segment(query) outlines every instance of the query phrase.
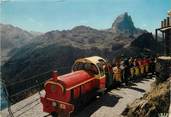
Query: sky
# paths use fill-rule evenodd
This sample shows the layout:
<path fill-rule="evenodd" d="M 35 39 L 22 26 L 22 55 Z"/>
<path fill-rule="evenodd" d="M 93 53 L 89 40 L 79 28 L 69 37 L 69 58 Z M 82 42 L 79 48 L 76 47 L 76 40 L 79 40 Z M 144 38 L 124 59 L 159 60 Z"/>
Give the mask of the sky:
<path fill-rule="evenodd" d="M 53 30 L 64 30 L 71 29 L 76 26 L 83 25 L 89 26 L 93 28 L 100 29 L 106 29 L 111 27 L 116 17 L 121 14 L 127 12 L 131 16 L 136 27 L 148 30 L 153 33 L 156 28 L 160 27 L 160 22 L 167 16 L 167 12 L 171 9 L 171 0 L 1 0 L 0 4 L 0 8 L 1 12 L 0 22 L 6 24 L 11 24 L 13 25 L 29 31 L 45 32 Z"/>

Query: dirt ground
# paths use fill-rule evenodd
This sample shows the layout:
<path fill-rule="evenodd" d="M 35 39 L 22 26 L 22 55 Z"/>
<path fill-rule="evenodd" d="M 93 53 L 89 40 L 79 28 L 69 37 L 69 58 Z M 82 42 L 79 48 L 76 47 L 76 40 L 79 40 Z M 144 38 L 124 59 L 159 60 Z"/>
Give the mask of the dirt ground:
<path fill-rule="evenodd" d="M 137 83 L 133 83 L 132 86 L 128 87 L 124 87 L 111 90 L 111 91 L 104 95 L 104 97 L 99 99 L 92 103 L 79 113 L 76 117 L 90 117 L 88 116 L 95 117 L 119 117 L 123 116 L 121 114 L 124 110 L 126 108 L 127 104 L 129 104 L 135 100 L 136 99 L 142 97 L 144 93 L 150 91 L 150 84 L 155 80 L 153 79 L 145 79 Z"/>
<path fill-rule="evenodd" d="M 130 83 L 132 84 L 128 87 L 123 86 L 119 88 L 115 89 L 113 89 L 107 93 L 102 97 L 92 102 L 87 106 L 80 112 L 74 117 L 122 117 L 122 115 L 121 114 L 128 104 L 132 103 L 135 99 L 142 97 L 144 93 L 150 91 L 150 84 L 154 82 L 154 79 L 144 79 L 136 83 Z M 37 94 L 34 95 L 28 98 L 17 103 L 11 107 L 11 109 L 15 117 L 43 117 L 47 115 L 47 113 L 44 113 L 42 110 L 42 106 L 39 99 L 39 95 Z M 7 109 L 3 110 L 2 110 L 0 114 L 3 117 L 9 117 L 9 114 Z"/>

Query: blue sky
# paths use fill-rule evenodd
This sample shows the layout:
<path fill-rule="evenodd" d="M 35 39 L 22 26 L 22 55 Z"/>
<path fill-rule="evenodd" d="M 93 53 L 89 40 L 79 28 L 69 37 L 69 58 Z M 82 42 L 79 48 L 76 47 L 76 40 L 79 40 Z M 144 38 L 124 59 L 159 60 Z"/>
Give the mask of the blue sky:
<path fill-rule="evenodd" d="M 154 32 L 154 29 L 160 26 L 160 21 L 167 16 L 167 11 L 171 9 L 171 0 L 2 0 L 1 4 L 1 16 L 0 21 L 1 23 L 10 24 L 17 26 L 26 30 L 32 31 L 45 32 L 52 30 L 65 30 L 73 28 L 75 26 L 81 25 L 85 25 L 90 26 L 97 29 L 103 29 L 110 28 L 116 17 L 120 14 L 127 12 L 131 15 L 133 20 L 136 27 L 142 28 Z"/>

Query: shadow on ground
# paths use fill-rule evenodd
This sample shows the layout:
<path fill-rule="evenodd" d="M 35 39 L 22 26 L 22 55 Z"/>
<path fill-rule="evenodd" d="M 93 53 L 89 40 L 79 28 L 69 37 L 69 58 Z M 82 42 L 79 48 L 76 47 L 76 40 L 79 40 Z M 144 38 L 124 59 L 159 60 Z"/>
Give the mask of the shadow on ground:
<path fill-rule="evenodd" d="M 127 88 L 138 91 L 139 92 L 143 93 L 146 91 L 143 89 L 135 87 L 138 85 L 135 83 L 145 83 L 142 81 L 150 81 L 148 80 L 152 78 L 139 78 L 141 79 L 136 79 L 136 81 L 131 82 L 130 81 L 128 86 L 126 86 L 122 84 L 118 87 L 113 87 L 107 91 L 109 92 L 107 93 L 102 97 L 98 99 L 94 100 L 93 99 L 91 103 L 90 101 L 90 104 L 86 106 L 83 110 L 74 115 L 74 117 L 89 117 L 100 108 L 103 106 L 112 107 L 114 107 L 118 102 L 121 97 L 122 99 L 122 97 L 115 94 L 110 94 L 110 91 L 114 89 L 119 90 L 122 88 Z"/>
<path fill-rule="evenodd" d="M 94 100 L 94 102 L 93 102 L 88 105 L 87 106 L 87 107 L 80 112 L 73 116 L 76 117 L 88 117 L 90 116 L 101 107 L 103 106 L 114 107 L 117 103 L 120 98 L 122 98 L 122 97 L 115 95 L 111 95 L 113 94 L 106 93 L 104 96 L 98 99 Z"/>
<path fill-rule="evenodd" d="M 146 90 L 135 87 L 129 87 L 127 88 L 132 89 L 142 93 L 146 92 L 144 91 Z"/>

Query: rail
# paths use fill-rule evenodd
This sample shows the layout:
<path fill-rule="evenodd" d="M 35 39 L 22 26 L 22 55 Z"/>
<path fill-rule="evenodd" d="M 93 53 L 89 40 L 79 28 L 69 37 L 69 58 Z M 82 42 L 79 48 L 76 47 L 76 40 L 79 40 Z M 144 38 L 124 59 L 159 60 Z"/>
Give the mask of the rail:
<path fill-rule="evenodd" d="M 46 80 L 50 78 L 46 76 L 48 75 L 46 74 L 48 74 L 53 70 L 49 70 L 40 74 L 35 75 L 28 78 L 26 78 L 22 80 L 15 81 L 12 83 L 8 84 L 7 85 L 5 81 L 1 79 L 1 82 L 4 89 L 5 94 L 4 95 L 5 99 L 7 102 L 8 109 L 9 115 L 10 117 L 14 117 L 14 114 L 19 111 L 23 109 L 36 102 L 40 100 L 39 99 L 41 98 L 38 98 L 32 101 L 25 104 L 25 105 L 18 109 L 14 112 L 11 110 L 11 106 L 16 103 L 16 98 L 18 103 L 19 99 L 20 100 L 24 99 L 28 93 L 35 94 L 33 93 L 38 92 L 40 96 L 40 92 L 43 88 L 43 85 Z M 71 68 L 71 66 L 66 66 L 64 67 L 60 67 L 56 70 L 69 69 Z M 26 112 L 25 110 L 24 112 L 23 112 L 19 115 L 17 115 L 17 117 L 22 116 L 20 115 Z M 24 84 L 26 88 L 23 89 L 22 85 L 23 86 L 24 86 Z M 38 103 L 36 103 L 36 105 L 40 103 L 39 101 Z M 42 80 L 42 77 L 46 77 L 44 78 Z M 34 83 L 33 84 L 33 85 L 30 84 Z M 28 85 L 25 85 L 26 83 Z M 32 108 L 31 106 L 30 110 Z"/>

